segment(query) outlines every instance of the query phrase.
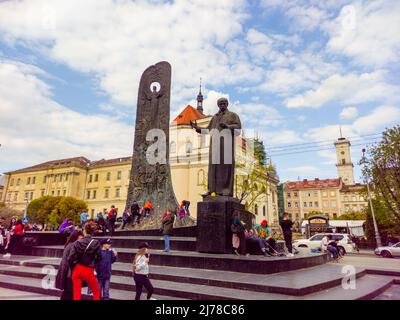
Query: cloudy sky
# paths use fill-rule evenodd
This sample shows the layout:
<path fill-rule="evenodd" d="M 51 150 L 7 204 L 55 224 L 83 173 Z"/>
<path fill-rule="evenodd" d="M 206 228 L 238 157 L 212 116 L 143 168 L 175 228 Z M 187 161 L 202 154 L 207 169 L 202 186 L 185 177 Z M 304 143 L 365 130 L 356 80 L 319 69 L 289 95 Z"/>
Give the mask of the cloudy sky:
<path fill-rule="evenodd" d="M 229 96 L 231 108 L 241 115 L 246 135 L 256 134 L 262 138 L 282 180 L 336 177 L 335 158 L 332 142 L 338 138 L 340 125 L 343 135 L 353 140 L 352 156 L 354 162 L 359 160 L 361 147 L 375 141 L 384 128 L 400 123 L 400 76 L 400 0 L 358 1 L 336 0 L 261 0 L 257 1 L 201 0 L 151 1 L 111 0 L 29 0 L 23 1 L 0 1 L 0 173 L 49 160 L 83 155 L 92 160 L 130 155 L 132 149 L 138 82 L 146 67 L 164 59 L 172 64 L 172 86 L 171 119 L 188 103 L 194 105 L 200 76 L 203 80 L 206 113 L 216 113 L 216 99 L 222 95 Z M 356 165 L 356 180 L 361 175 Z"/>

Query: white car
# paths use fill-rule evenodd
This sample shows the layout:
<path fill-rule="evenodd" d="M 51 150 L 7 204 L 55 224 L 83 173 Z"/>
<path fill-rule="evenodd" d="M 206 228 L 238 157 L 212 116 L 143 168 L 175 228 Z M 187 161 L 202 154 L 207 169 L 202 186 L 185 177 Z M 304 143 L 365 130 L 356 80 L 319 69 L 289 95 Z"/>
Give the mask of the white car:
<path fill-rule="evenodd" d="M 389 258 L 396 257 L 400 257 L 400 242 L 389 246 L 377 247 L 375 250 L 375 254 L 377 255 L 381 255 L 382 257 Z"/>
<path fill-rule="evenodd" d="M 296 249 L 301 248 L 307 248 L 311 249 L 320 248 L 322 240 L 326 235 L 331 235 L 333 240 L 339 240 L 338 247 L 342 255 L 347 253 L 351 253 L 356 251 L 356 246 L 351 240 L 349 234 L 333 233 L 320 233 L 314 235 L 308 239 L 300 239 L 293 241 L 293 245 Z"/>

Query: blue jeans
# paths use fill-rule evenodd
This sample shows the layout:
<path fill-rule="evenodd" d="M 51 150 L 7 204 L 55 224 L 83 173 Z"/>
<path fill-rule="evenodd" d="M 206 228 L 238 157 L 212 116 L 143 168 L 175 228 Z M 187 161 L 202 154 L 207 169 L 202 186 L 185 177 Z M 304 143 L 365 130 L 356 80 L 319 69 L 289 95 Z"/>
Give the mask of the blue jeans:
<path fill-rule="evenodd" d="M 164 235 L 165 247 L 165 251 L 168 252 L 170 251 L 170 236 L 168 235 Z"/>
<path fill-rule="evenodd" d="M 337 259 L 338 257 L 338 250 L 336 249 L 337 248 L 330 245 L 328 245 L 327 249 L 332 255 L 334 259 Z"/>
<path fill-rule="evenodd" d="M 103 300 L 107 300 L 111 299 L 109 297 L 110 281 L 110 278 L 105 278 L 103 279 L 98 279 L 98 281 L 100 289 L 101 299 Z"/>

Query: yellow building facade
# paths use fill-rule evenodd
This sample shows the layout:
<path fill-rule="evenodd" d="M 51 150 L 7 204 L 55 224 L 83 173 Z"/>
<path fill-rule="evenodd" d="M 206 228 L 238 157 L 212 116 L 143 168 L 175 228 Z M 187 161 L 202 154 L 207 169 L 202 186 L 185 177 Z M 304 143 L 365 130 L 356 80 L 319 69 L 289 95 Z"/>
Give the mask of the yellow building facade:
<path fill-rule="evenodd" d="M 88 205 L 90 216 L 95 217 L 96 213 L 115 205 L 121 216 L 125 206 L 129 184 L 131 165 L 131 157 L 92 161 L 84 157 L 73 158 L 51 161 L 14 171 L 5 174 L 4 189 L 0 198 L 9 207 L 23 211 L 31 200 L 45 195 L 60 196 L 71 196 L 86 201 Z M 208 167 L 209 137 L 203 138 L 192 129 L 188 124 L 182 123 L 189 114 L 197 110 L 189 106 L 176 118 L 181 121 L 173 121 L 170 127 L 170 161 L 172 182 L 177 201 L 187 200 L 191 202 L 190 210 L 192 217 L 197 218 L 197 202 L 202 200 L 201 194 L 205 193 L 207 183 Z M 278 220 L 277 190 L 278 178 L 273 175 L 268 175 L 259 179 L 260 186 L 264 185 L 266 191 L 259 196 L 249 209 L 254 214 L 253 223 L 259 223 L 265 218 L 272 224 L 277 224 Z M 255 162 L 254 158 L 248 146 L 242 148 L 246 140 L 239 136 L 236 151 L 236 163 L 240 164 L 236 171 L 237 179 L 248 174 Z M 199 113 L 194 112 L 199 126 L 206 127 L 211 119 L 211 116 L 202 115 L 198 119 Z M 239 193 L 235 184 L 235 194 Z"/>

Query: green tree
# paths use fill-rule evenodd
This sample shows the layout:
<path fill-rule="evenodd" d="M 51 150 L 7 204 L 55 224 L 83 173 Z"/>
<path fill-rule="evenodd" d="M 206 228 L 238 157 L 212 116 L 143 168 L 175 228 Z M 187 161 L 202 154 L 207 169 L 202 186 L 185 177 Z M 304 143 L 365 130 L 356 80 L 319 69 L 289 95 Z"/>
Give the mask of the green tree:
<path fill-rule="evenodd" d="M 378 199 L 383 202 L 386 208 L 400 224 L 400 124 L 390 129 L 387 129 L 382 135 L 382 140 L 377 144 L 370 147 L 367 153 L 367 157 L 360 163 L 364 164 L 363 170 L 363 174 L 371 183 L 371 188 L 374 193 L 374 198 Z"/>
<path fill-rule="evenodd" d="M 314 210 L 312 211 L 311 211 L 306 215 L 306 219 L 307 219 L 312 216 L 319 215 L 325 216 L 325 214 L 323 212 Z"/>
<path fill-rule="evenodd" d="M 51 196 L 44 196 L 34 200 L 29 204 L 27 212 L 28 217 L 31 222 L 51 225 L 53 227 L 57 227 L 61 222 L 67 218 L 72 218 L 75 224 L 79 224 L 80 213 L 88 210 L 86 202 L 81 200 L 76 199 L 72 197 L 65 197 L 59 196 L 55 197 Z"/>
<path fill-rule="evenodd" d="M 254 155 L 257 160 L 258 160 L 260 165 L 265 166 L 266 164 L 266 154 L 265 147 L 263 141 L 257 138 L 255 138 L 254 140 L 253 138 L 254 146 Z"/>

